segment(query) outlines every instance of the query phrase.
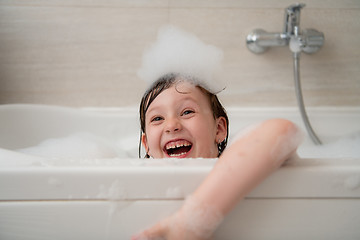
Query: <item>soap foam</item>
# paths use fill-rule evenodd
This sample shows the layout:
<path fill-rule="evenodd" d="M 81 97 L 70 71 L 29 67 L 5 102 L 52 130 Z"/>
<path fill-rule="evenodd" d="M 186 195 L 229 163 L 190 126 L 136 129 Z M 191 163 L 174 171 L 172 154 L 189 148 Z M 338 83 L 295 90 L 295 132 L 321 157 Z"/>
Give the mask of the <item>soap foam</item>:
<path fill-rule="evenodd" d="M 360 158 L 360 132 L 350 135 L 341 137 L 334 141 L 326 143 L 322 145 L 316 145 L 312 144 L 308 145 L 300 145 L 297 151 L 299 157 L 304 158 Z M 244 137 L 255 129 L 260 125 L 258 122 L 257 124 L 253 124 L 246 128 L 245 128 L 234 136 L 230 138 L 230 142 L 228 146 L 235 142 L 239 139 Z M 290 142 L 285 145 L 292 146 L 301 143 L 306 134 L 302 131 L 298 131 L 294 136 Z M 278 141 L 282 140 L 280 135 Z M 286 148 L 283 149 L 286 150 Z"/>
<path fill-rule="evenodd" d="M 117 153 L 111 143 L 107 142 L 106 140 L 96 136 L 89 133 L 76 133 L 66 137 L 60 138 L 55 138 L 47 139 L 42 142 L 36 146 L 20 149 L 16 150 L 19 152 L 40 157 L 45 157 L 55 159 L 67 159 L 71 158 L 76 159 L 91 159 L 108 158 L 112 158 L 117 157 Z"/>
<path fill-rule="evenodd" d="M 321 145 L 314 145 L 303 147 L 301 145 L 298 151 L 300 157 L 307 158 L 360 158 L 360 132 L 358 132 L 349 136 L 345 136 L 335 141 L 331 142 Z"/>
<path fill-rule="evenodd" d="M 40 160 L 44 158 L 58 160 L 70 159 L 74 161 L 89 161 L 89 164 L 105 164 L 101 159 L 120 158 L 133 158 L 136 166 L 137 153 L 137 136 L 130 136 L 114 141 L 110 141 L 101 137 L 88 133 L 75 133 L 66 137 L 47 139 L 36 146 L 15 150 L 19 153 L 4 149 L 0 149 L 0 156 L 4 159 L 12 159 L 13 165 L 44 165 Z M 297 151 L 300 157 L 305 158 L 360 158 L 360 131 L 358 133 L 340 138 L 338 140 L 321 145 L 300 145 Z M 182 165 L 191 164 L 201 164 L 204 159 L 197 161 L 193 159 L 190 161 L 175 159 L 163 159 L 162 164 Z M 245 130 L 237 136 L 233 138 L 232 142 L 252 131 L 259 124 L 254 124 Z M 137 164 L 141 165 L 146 164 L 145 162 L 141 161 Z M 9 165 L 9 160 L 2 163 Z M 151 161 L 147 162 L 152 166 Z"/>
<path fill-rule="evenodd" d="M 157 41 L 148 49 L 144 53 L 142 61 L 142 66 L 138 71 L 138 76 L 145 81 L 146 81 L 150 87 L 153 83 L 161 77 L 168 74 L 178 74 L 182 76 L 186 79 L 192 81 L 213 93 L 217 93 L 224 89 L 225 85 L 222 80 L 221 75 L 222 68 L 221 64 L 223 57 L 223 53 L 221 50 L 214 46 L 203 43 L 199 38 L 191 34 L 171 26 L 165 26 L 159 30 Z"/>
<path fill-rule="evenodd" d="M 299 126 L 294 125 L 294 126 L 290 128 L 282 135 L 278 136 L 276 140 L 273 145 L 273 149 L 271 153 L 273 157 L 274 157 L 279 160 L 275 163 L 277 168 L 280 162 L 286 157 L 292 157 L 288 154 L 291 154 L 293 150 L 297 149 L 297 148 L 303 141 L 304 137 L 304 133 L 297 127 Z"/>
<path fill-rule="evenodd" d="M 202 239 L 208 239 L 212 236 L 214 232 L 222 222 L 224 217 L 223 215 L 215 206 L 206 204 L 200 202 L 193 196 L 188 196 L 186 199 L 184 204 L 180 213 L 180 224 L 183 222 L 187 230 L 195 234 L 197 238 Z M 176 217 L 173 224 L 178 225 Z"/>

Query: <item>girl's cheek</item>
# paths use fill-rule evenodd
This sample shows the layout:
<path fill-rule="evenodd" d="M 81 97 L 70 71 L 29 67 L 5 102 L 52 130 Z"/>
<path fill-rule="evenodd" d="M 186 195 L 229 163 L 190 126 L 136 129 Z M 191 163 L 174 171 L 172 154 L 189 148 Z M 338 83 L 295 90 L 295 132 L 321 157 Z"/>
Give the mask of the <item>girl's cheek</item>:
<path fill-rule="evenodd" d="M 161 132 L 157 129 L 152 128 L 148 130 L 148 145 L 153 147 L 157 145 L 159 145 L 161 137 Z"/>

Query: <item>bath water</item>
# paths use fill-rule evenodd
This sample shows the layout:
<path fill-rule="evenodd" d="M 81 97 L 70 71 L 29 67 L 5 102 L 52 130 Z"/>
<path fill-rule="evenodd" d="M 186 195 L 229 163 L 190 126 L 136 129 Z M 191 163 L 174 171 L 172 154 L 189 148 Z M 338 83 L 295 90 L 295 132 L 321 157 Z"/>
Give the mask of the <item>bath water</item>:
<path fill-rule="evenodd" d="M 76 160 L 106 159 L 113 158 L 137 158 L 137 145 L 139 140 L 137 136 L 130 136 L 125 139 L 114 141 L 97 136 L 90 133 L 75 133 L 66 137 L 47 139 L 43 141 L 36 146 L 29 146 L 29 147 L 16 150 L 27 155 L 53 159 L 58 161 L 71 159 Z M 338 140 L 321 145 L 314 145 L 300 146 L 298 150 L 299 156 L 303 158 L 360 158 L 360 132 L 349 136 L 339 138 Z"/>

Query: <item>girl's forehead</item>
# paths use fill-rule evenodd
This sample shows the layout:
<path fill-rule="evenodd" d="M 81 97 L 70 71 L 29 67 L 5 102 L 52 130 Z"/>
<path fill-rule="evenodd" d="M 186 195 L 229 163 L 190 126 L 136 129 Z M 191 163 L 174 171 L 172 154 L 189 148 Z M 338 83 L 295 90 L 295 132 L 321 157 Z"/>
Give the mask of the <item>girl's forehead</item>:
<path fill-rule="evenodd" d="M 199 88 L 197 87 L 192 83 L 188 81 L 184 80 L 178 80 L 178 81 L 174 83 L 172 87 L 174 87 L 177 91 L 181 93 L 185 93 L 193 91 Z"/>
<path fill-rule="evenodd" d="M 199 105 L 203 104 L 207 102 L 206 95 L 197 87 L 193 84 L 185 81 L 181 81 L 172 85 L 172 86 L 167 89 L 163 90 L 154 100 L 149 106 L 148 112 L 155 108 L 162 106 L 175 105 L 180 105 L 185 102 L 192 102 Z"/>

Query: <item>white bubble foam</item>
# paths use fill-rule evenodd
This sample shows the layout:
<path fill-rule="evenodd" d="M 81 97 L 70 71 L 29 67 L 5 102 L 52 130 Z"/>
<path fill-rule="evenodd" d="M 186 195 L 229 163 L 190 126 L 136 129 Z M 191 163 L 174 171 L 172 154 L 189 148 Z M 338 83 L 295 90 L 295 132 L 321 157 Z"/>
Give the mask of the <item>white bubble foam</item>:
<path fill-rule="evenodd" d="M 118 180 L 114 180 L 109 187 L 105 187 L 104 185 L 99 186 L 99 192 L 97 196 L 98 198 L 102 198 L 114 201 L 112 200 L 126 199 L 127 195 L 127 192 L 123 184 Z"/>
<path fill-rule="evenodd" d="M 111 158 L 117 157 L 117 153 L 112 145 L 104 139 L 95 136 L 89 133 L 77 133 L 61 138 L 57 138 L 47 139 L 42 142 L 36 146 L 20 149 L 16 150 L 19 152 L 31 155 L 42 157 L 46 157 L 56 159 L 67 159 L 71 158 L 86 159 Z"/>
<path fill-rule="evenodd" d="M 301 146 L 298 151 L 300 157 L 307 158 L 360 158 L 360 132 L 359 132 L 352 135 L 343 137 L 335 141 L 321 145 Z"/>
<path fill-rule="evenodd" d="M 199 38 L 191 34 L 171 26 L 165 26 L 159 30 L 157 41 L 148 49 L 144 53 L 141 67 L 138 71 L 138 76 L 150 85 L 164 75 L 172 73 L 179 74 L 190 80 L 196 79 L 194 83 L 203 87 L 213 93 L 219 92 L 225 88 L 224 80 L 221 77 L 223 53 L 221 50 L 214 46 L 203 43 Z"/>
<path fill-rule="evenodd" d="M 297 127 L 299 126 L 293 125 L 295 126 L 290 128 L 282 135 L 278 136 L 274 143 L 273 144 L 273 149 L 271 153 L 272 155 L 278 159 L 276 163 L 275 161 L 277 168 L 279 163 L 281 164 L 281 163 L 286 156 L 291 157 L 289 154 L 299 146 L 303 141 L 304 137 L 304 133 Z"/>
<path fill-rule="evenodd" d="M 188 196 L 182 208 L 182 213 L 183 215 L 181 219 L 184 223 L 187 230 L 189 230 L 195 234 L 199 239 L 209 239 L 217 228 L 222 222 L 224 217 L 222 213 L 215 206 L 207 204 L 200 202 L 193 196 Z"/>
<path fill-rule="evenodd" d="M 120 139 L 119 137 L 114 143 L 115 147 L 116 152 L 117 150 L 118 157 L 125 157 L 134 158 L 138 158 L 138 150 L 139 136 L 135 134 L 130 134 L 126 135 L 122 134 Z"/>
<path fill-rule="evenodd" d="M 43 166 L 43 159 L 40 157 L 31 156 L 26 154 L 20 153 L 10 150 L 0 148 L 0 167 L 5 167 L 26 166 Z"/>

